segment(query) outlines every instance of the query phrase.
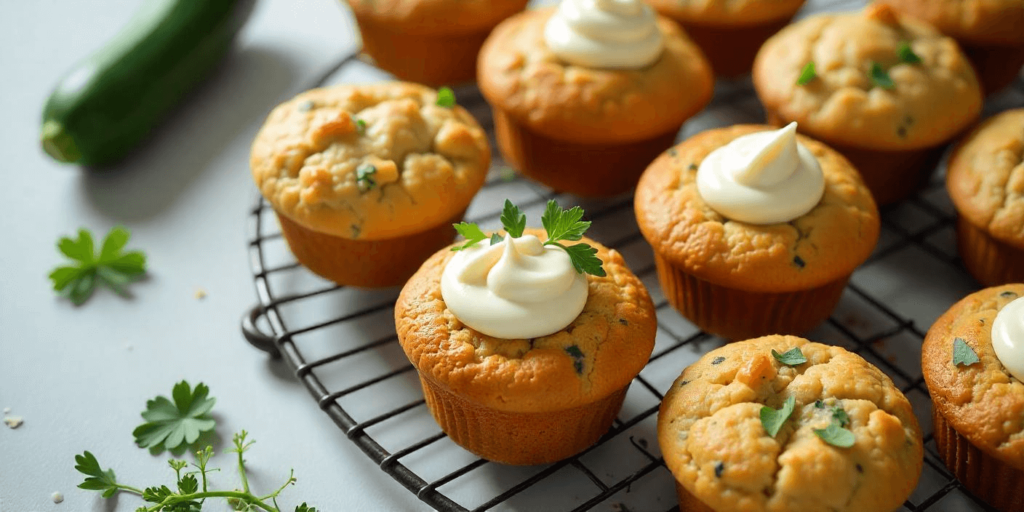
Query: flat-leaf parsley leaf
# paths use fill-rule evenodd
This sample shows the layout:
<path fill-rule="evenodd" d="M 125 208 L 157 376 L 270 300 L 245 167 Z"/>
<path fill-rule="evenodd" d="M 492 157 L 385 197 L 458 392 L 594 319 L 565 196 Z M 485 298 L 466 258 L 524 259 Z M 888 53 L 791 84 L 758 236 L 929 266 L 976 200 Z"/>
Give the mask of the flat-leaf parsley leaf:
<path fill-rule="evenodd" d="M 130 296 L 124 287 L 146 273 L 146 256 L 140 251 L 122 252 L 130 237 L 130 231 L 117 225 L 105 237 L 99 255 L 95 254 L 93 234 L 85 228 L 79 230 L 77 239 L 62 237 L 57 244 L 59 250 L 75 264 L 57 267 L 49 275 L 55 291 L 66 296 L 76 305 L 81 305 L 92 295 L 98 281 L 122 296 Z"/>
<path fill-rule="evenodd" d="M 797 85 L 805 85 L 813 80 L 816 76 L 816 69 L 813 61 L 807 63 L 802 69 L 797 81 Z"/>
<path fill-rule="evenodd" d="M 781 354 L 774 349 L 771 350 L 772 356 L 781 363 L 788 366 L 800 366 L 808 361 L 798 346 L 793 348 L 793 349 Z"/>
<path fill-rule="evenodd" d="M 831 445 L 842 448 L 849 448 L 855 444 L 855 436 L 851 431 L 840 426 L 839 422 L 833 421 L 826 429 L 814 429 L 813 432 L 825 442 Z"/>
<path fill-rule="evenodd" d="M 453 225 L 458 234 L 466 238 L 466 242 L 463 245 L 452 247 L 451 251 L 459 251 L 470 247 L 484 240 L 488 239 L 488 236 L 482 232 L 478 226 L 474 223 L 461 222 Z"/>
<path fill-rule="evenodd" d="M 881 66 L 878 62 L 872 62 L 869 74 L 872 84 L 887 90 L 891 90 L 895 88 L 895 84 L 889 75 Z"/>
<path fill-rule="evenodd" d="M 217 400 L 209 396 L 209 388 L 203 383 L 196 384 L 194 391 L 186 381 L 180 381 L 172 390 L 172 401 L 162 395 L 146 402 L 146 410 L 141 414 L 147 422 L 137 427 L 133 432 L 136 444 L 144 448 L 158 448 L 174 449 L 183 443 L 188 444 L 194 443 L 202 432 L 213 430 L 215 426 L 215 420 L 208 415 Z"/>
<path fill-rule="evenodd" d="M 454 92 L 450 87 L 442 87 L 438 90 L 436 104 L 438 106 L 451 109 L 457 104 Z"/>
<path fill-rule="evenodd" d="M 522 236 L 526 226 L 526 217 L 517 206 L 513 205 L 510 200 L 506 199 L 500 219 L 503 226 L 508 234 L 515 238 Z"/>
<path fill-rule="evenodd" d="M 899 59 L 902 63 L 913 64 L 921 63 L 922 59 L 914 52 L 907 41 L 902 41 L 897 48 L 897 54 Z"/>
<path fill-rule="evenodd" d="M 760 411 L 760 419 L 765 430 L 772 438 L 776 435 L 784 423 L 791 415 L 795 407 L 795 397 L 790 395 L 784 403 L 782 408 L 777 410 L 767 406 L 762 407 Z"/>
<path fill-rule="evenodd" d="M 975 352 L 962 338 L 957 337 L 954 339 L 953 354 L 953 362 L 954 366 L 962 366 L 969 367 L 979 362 L 980 360 Z"/>

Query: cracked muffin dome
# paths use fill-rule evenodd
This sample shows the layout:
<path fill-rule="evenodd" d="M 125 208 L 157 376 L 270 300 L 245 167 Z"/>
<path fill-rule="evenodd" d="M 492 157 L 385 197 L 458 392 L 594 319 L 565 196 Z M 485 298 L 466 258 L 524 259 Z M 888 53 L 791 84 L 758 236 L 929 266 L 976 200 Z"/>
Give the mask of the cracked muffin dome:
<path fill-rule="evenodd" d="M 1004 112 L 989 119 L 977 127 L 961 141 L 950 157 L 947 174 L 947 189 L 959 214 L 958 227 L 958 248 L 965 265 L 980 282 L 987 286 L 1024 281 L 1024 108 Z"/>
<path fill-rule="evenodd" d="M 698 191 L 697 170 L 708 155 L 742 136 L 770 130 L 769 126 L 741 125 L 701 132 L 661 155 L 644 173 L 637 188 L 634 205 L 640 231 L 654 250 L 660 283 L 670 303 L 701 328 L 734 340 L 775 333 L 799 334 L 815 326 L 830 315 L 849 276 L 873 251 L 881 228 L 878 211 L 858 173 L 843 156 L 821 143 L 797 134 L 797 141 L 808 149 L 820 165 L 825 183 L 822 198 L 810 211 L 788 222 L 758 225 L 733 220 L 714 210 Z"/>
<path fill-rule="evenodd" d="M 428 256 L 454 238 L 449 223 L 457 222 L 484 181 L 490 162 L 490 151 L 485 132 L 463 108 L 437 106 L 437 93 L 427 87 L 405 83 L 383 83 L 358 86 L 336 86 L 304 92 L 274 109 L 255 138 L 251 149 L 250 166 L 256 185 L 277 214 L 283 234 L 296 258 L 310 270 L 339 284 L 372 287 L 401 284 Z"/>
<path fill-rule="evenodd" d="M 627 267 L 621 255 L 585 237 L 579 242 L 595 247 L 607 276 L 586 275 L 589 292 L 581 313 L 567 326 L 552 334 L 530 339 L 504 339 L 485 335 L 463 324 L 446 305 L 441 292 L 441 273 L 456 253 L 446 248 L 434 254 L 406 284 L 395 305 L 395 321 L 400 344 L 420 376 L 429 409 L 443 430 L 459 445 L 487 459 L 508 464 L 538 464 L 563 459 L 587 448 L 607 431 L 618 412 L 629 384 L 645 365 L 653 349 L 656 328 L 655 309 L 643 284 Z M 526 230 L 544 240 L 544 231 Z"/>
<path fill-rule="evenodd" d="M 885 374 L 859 356 L 843 349 L 789 336 L 768 336 L 727 345 L 708 353 L 684 371 L 665 396 L 658 416 L 658 439 L 665 462 L 678 482 L 681 510 L 734 512 L 889 511 L 898 509 L 914 489 L 921 472 L 923 457 L 921 432 L 908 400 Z M 774 436 L 768 434 L 761 418 L 762 408 L 782 409 L 791 397 L 795 407 Z M 831 423 L 853 435 L 848 447 L 837 446 L 814 431 L 831 428 Z M 773 357 L 772 351 L 783 354 L 798 347 L 807 362 L 790 366 Z"/>

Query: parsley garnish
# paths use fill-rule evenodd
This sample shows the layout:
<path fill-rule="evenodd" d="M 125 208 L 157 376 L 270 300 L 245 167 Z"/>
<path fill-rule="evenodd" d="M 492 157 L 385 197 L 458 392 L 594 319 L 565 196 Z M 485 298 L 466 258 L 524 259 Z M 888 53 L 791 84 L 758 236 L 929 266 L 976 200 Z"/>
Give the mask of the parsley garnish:
<path fill-rule="evenodd" d="M 181 381 L 172 388 L 172 401 L 162 395 L 146 402 L 146 409 L 141 415 L 147 422 L 137 427 L 133 432 L 136 444 L 143 448 L 157 449 L 164 448 L 171 450 L 181 445 L 195 443 L 201 432 L 212 431 L 215 426 L 215 420 L 208 415 L 217 400 L 209 396 L 209 388 L 203 383 L 197 384 L 194 391 L 186 381 Z"/>
<path fill-rule="evenodd" d="M 922 59 L 914 52 L 907 41 L 901 41 L 897 48 L 897 54 L 900 62 L 910 64 L 922 63 Z"/>
<path fill-rule="evenodd" d="M 171 459 L 167 462 L 176 475 L 174 489 L 165 485 L 153 486 L 143 489 L 118 483 L 113 470 L 103 470 L 94 455 L 88 451 L 75 456 L 75 469 L 87 477 L 78 487 L 83 489 L 101 491 L 104 498 L 109 498 L 120 492 L 134 494 L 151 504 L 137 508 L 137 512 L 199 512 L 206 498 L 225 498 L 234 510 L 247 510 L 269 512 L 281 512 L 275 499 L 288 486 L 296 482 L 293 471 L 277 490 L 265 495 L 254 494 L 250 489 L 243 454 L 254 442 L 247 439 L 248 434 L 244 430 L 233 437 L 233 448 L 227 450 L 237 454 L 238 470 L 242 486 L 242 490 L 209 490 L 208 474 L 217 470 L 207 466 L 214 453 L 211 446 L 196 452 L 196 462 L 190 465 L 196 470 L 185 471 L 189 464 L 182 460 Z M 304 503 L 294 508 L 295 512 L 318 512 Z"/>
<path fill-rule="evenodd" d="M 849 448 L 855 444 L 855 436 L 851 431 L 841 427 L 838 421 L 833 421 L 826 429 L 813 429 L 814 434 L 820 438 L 825 442 L 831 445 L 842 448 Z"/>
<path fill-rule="evenodd" d="M 843 408 L 839 406 L 833 407 L 832 416 L 833 420 L 837 422 L 842 427 L 846 427 L 850 422 L 849 416 Z"/>
<path fill-rule="evenodd" d="M 895 84 L 886 71 L 882 69 L 881 65 L 877 62 L 872 62 L 869 74 L 872 83 L 876 86 L 884 89 L 891 90 L 895 88 Z"/>
<path fill-rule="evenodd" d="M 802 69 L 797 81 L 797 85 L 805 85 L 811 81 L 816 77 L 816 69 L 813 61 L 807 63 Z"/>
<path fill-rule="evenodd" d="M 795 396 L 789 396 L 781 409 L 777 410 L 767 406 L 762 407 L 760 411 L 760 419 L 765 430 L 772 438 L 776 435 L 784 423 L 791 415 L 795 407 Z"/>
<path fill-rule="evenodd" d="M 74 304 L 81 305 L 91 296 L 98 281 L 121 295 L 130 296 L 124 287 L 145 273 L 146 255 L 139 251 L 122 252 L 130 237 L 130 231 L 117 225 L 105 236 L 99 256 L 94 253 L 94 245 L 92 233 L 84 228 L 80 229 L 77 240 L 62 236 L 57 245 L 60 252 L 77 263 L 73 265 L 56 267 L 49 275 L 55 291 L 70 298 Z"/>
<path fill-rule="evenodd" d="M 367 124 L 364 120 L 360 119 L 356 119 L 355 123 L 357 132 L 360 135 L 364 135 L 366 131 Z"/>
<path fill-rule="evenodd" d="M 579 241 L 592 223 L 589 221 L 581 221 L 584 211 L 577 206 L 567 210 L 562 209 L 555 200 L 549 200 L 541 220 L 548 237 L 544 244 L 558 247 L 566 251 L 575 270 L 579 273 L 584 273 L 602 277 L 606 275 L 601 261 L 596 255 L 598 250 L 584 243 L 567 246 L 560 242 L 565 241 Z M 526 223 L 525 215 L 507 199 L 501 217 L 501 221 L 506 232 L 514 238 L 523 235 Z M 488 238 L 476 224 L 463 222 L 453 225 L 458 233 L 467 239 L 463 245 L 452 247 L 453 252 L 471 247 Z M 491 243 L 497 243 L 492 235 Z"/>
<path fill-rule="evenodd" d="M 497 245 L 495 244 L 500 243 L 505 239 L 499 234 L 501 233 L 493 233 L 491 236 L 490 240 L 490 244 L 493 245 Z"/>
<path fill-rule="evenodd" d="M 448 87 L 442 87 L 438 90 L 436 104 L 438 106 L 451 109 L 456 105 L 456 98 L 453 90 Z"/>
<path fill-rule="evenodd" d="M 377 183 L 374 178 L 374 176 L 377 172 L 377 168 L 373 165 L 365 162 L 356 169 L 356 180 L 358 188 L 362 191 L 370 190 L 376 187 Z"/>
<path fill-rule="evenodd" d="M 798 366 L 807 362 L 806 358 L 802 353 L 799 347 L 794 347 L 793 349 L 781 354 L 774 349 L 771 350 L 771 355 L 781 363 L 788 366 Z"/>
<path fill-rule="evenodd" d="M 969 367 L 979 362 L 980 360 L 975 352 L 962 338 L 957 337 L 954 339 L 953 354 L 953 362 L 954 366 L 960 366 Z"/>

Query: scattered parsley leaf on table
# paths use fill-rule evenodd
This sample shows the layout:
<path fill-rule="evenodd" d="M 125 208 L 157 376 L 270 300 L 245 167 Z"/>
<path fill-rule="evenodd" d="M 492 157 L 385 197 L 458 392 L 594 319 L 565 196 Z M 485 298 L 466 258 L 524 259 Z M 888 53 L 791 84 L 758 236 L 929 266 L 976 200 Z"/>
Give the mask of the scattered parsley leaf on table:
<path fill-rule="evenodd" d="M 194 391 L 186 381 L 180 381 L 172 390 L 172 401 L 161 395 L 146 402 L 146 410 L 141 414 L 147 422 L 136 428 L 133 432 L 136 444 L 143 448 L 174 449 L 183 443 L 190 444 L 197 440 L 201 432 L 213 430 L 215 426 L 215 420 L 208 415 L 216 400 L 209 396 L 209 388 L 203 383 L 196 384 Z"/>
<path fill-rule="evenodd" d="M 771 437 L 775 437 L 782 426 L 791 415 L 795 407 L 795 397 L 790 395 L 787 399 L 782 408 L 777 410 L 767 406 L 762 407 L 760 411 L 760 419 L 765 430 Z"/>
<path fill-rule="evenodd" d="M 788 366 L 798 366 L 807 362 L 806 358 L 802 353 L 799 347 L 794 347 L 793 349 L 781 354 L 774 349 L 771 350 L 772 356 L 781 363 Z"/>
<path fill-rule="evenodd" d="M 852 447 L 855 443 L 855 436 L 851 431 L 841 427 L 838 421 L 833 421 L 826 429 L 814 429 L 813 432 L 826 443 L 837 447 L 844 448 Z"/>
<path fill-rule="evenodd" d="M 961 338 L 957 337 L 954 339 L 953 354 L 953 362 L 954 366 L 963 366 L 968 367 L 980 362 L 980 360 L 974 350 Z"/>
<path fill-rule="evenodd" d="M 95 254 L 93 235 L 90 231 L 83 228 L 79 230 L 77 239 L 63 237 L 58 241 L 57 246 L 61 253 L 76 263 L 72 265 L 61 266 L 53 270 L 49 275 L 54 290 L 69 297 L 74 304 L 80 305 L 90 298 L 94 291 L 97 282 L 104 284 L 120 295 L 128 296 L 126 286 L 146 272 L 146 255 L 139 251 L 122 252 L 130 237 L 130 231 L 117 225 L 105 237 L 99 255 Z"/>

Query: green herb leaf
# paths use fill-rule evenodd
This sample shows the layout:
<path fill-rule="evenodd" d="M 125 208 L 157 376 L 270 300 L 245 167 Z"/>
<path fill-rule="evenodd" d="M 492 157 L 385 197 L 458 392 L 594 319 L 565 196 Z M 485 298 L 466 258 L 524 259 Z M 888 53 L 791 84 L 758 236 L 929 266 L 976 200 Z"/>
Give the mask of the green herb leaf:
<path fill-rule="evenodd" d="M 549 243 L 565 240 L 573 241 L 580 240 L 585 232 L 591 225 L 591 221 L 581 221 L 584 211 L 576 205 L 568 210 L 563 209 L 553 200 L 549 200 L 541 220 L 547 234 Z"/>
<path fill-rule="evenodd" d="M 891 90 L 895 88 L 895 84 L 889 75 L 878 62 L 872 62 L 869 74 L 871 80 L 874 86 L 880 87 L 887 90 Z"/>
<path fill-rule="evenodd" d="M 76 465 L 75 469 L 88 477 L 77 487 L 82 489 L 102 491 L 102 497 L 108 498 L 114 495 L 118 491 L 118 486 L 114 472 L 110 469 L 104 471 L 100 466 L 95 456 L 86 450 L 83 454 L 75 456 Z"/>
<path fill-rule="evenodd" d="M 365 163 L 357 167 L 356 172 L 356 183 L 360 191 L 364 192 L 372 189 L 376 187 L 377 183 L 374 177 L 377 172 L 377 169 L 373 164 Z"/>
<path fill-rule="evenodd" d="M 490 245 L 495 245 L 504 241 L 504 238 L 498 233 L 493 233 L 491 236 L 490 241 Z"/>
<path fill-rule="evenodd" d="M 781 363 L 788 366 L 798 366 L 807 362 L 806 358 L 803 354 L 799 347 L 794 347 L 794 348 L 784 353 L 779 353 L 773 349 L 771 351 L 772 356 Z"/>
<path fill-rule="evenodd" d="M 833 408 L 832 417 L 841 427 L 845 427 L 849 425 L 850 421 L 849 417 L 845 410 L 841 406 L 837 406 Z"/>
<path fill-rule="evenodd" d="M 453 108 L 457 104 L 454 92 L 450 87 L 442 87 L 438 90 L 436 104 L 438 106 L 446 108 Z"/>
<path fill-rule="evenodd" d="M 781 409 L 777 410 L 767 406 L 762 407 L 760 411 L 760 418 L 765 431 L 774 438 L 785 422 L 791 415 L 795 407 L 795 396 L 789 396 Z"/>
<path fill-rule="evenodd" d="M 488 236 L 482 232 L 478 226 L 474 223 L 461 222 L 453 225 L 458 234 L 466 238 L 466 242 L 460 246 L 452 247 L 451 251 L 459 251 L 470 247 L 484 240 L 488 239 Z"/>
<path fill-rule="evenodd" d="M 189 444 L 194 443 L 202 432 L 214 430 L 215 420 L 208 415 L 217 400 L 208 396 L 209 388 L 203 383 L 197 384 L 194 391 L 186 381 L 180 381 L 172 390 L 172 401 L 162 396 L 147 401 L 146 408 L 142 415 L 147 422 L 136 428 L 133 432 L 136 443 L 142 448 L 173 449 L 184 443 Z"/>
<path fill-rule="evenodd" d="M 969 367 L 981 361 L 974 350 L 960 337 L 956 337 L 954 340 L 953 353 L 953 362 L 954 366 L 960 366 Z"/>
<path fill-rule="evenodd" d="M 122 227 L 116 226 L 105 236 L 99 255 L 95 254 L 93 235 L 86 229 L 79 229 L 77 240 L 62 236 L 57 245 L 61 253 L 77 263 L 73 265 L 66 265 L 55 268 L 49 275 L 55 291 L 68 297 L 75 305 L 81 305 L 93 294 L 97 282 L 105 285 L 123 296 L 129 296 L 126 286 L 145 273 L 146 259 L 145 255 L 139 251 L 122 252 L 130 237 L 130 232 Z"/>
<path fill-rule="evenodd" d="M 360 135 L 365 135 L 366 131 L 367 123 L 362 119 L 356 119 L 355 123 L 357 132 Z"/>
<path fill-rule="evenodd" d="M 526 226 L 526 216 L 521 212 L 519 208 L 506 199 L 504 205 L 503 211 L 501 215 L 500 220 L 507 233 L 515 239 L 522 236 Z"/>
<path fill-rule="evenodd" d="M 897 48 L 897 54 L 900 61 L 909 64 L 917 64 L 922 62 L 922 60 L 912 49 L 908 41 L 901 41 Z"/>
<path fill-rule="evenodd" d="M 307 506 L 308 505 L 304 502 L 300 505 L 299 505 L 295 508 L 295 512 L 317 512 L 317 509 L 315 507 Z"/>
<path fill-rule="evenodd" d="M 816 70 L 815 65 L 813 61 L 806 64 L 802 69 L 797 81 L 797 84 L 802 86 L 807 84 L 816 78 Z"/>
<path fill-rule="evenodd" d="M 574 245 L 566 246 L 560 244 L 556 244 L 568 253 L 572 264 L 577 273 L 584 274 L 588 274 L 600 277 L 605 277 L 606 273 L 603 268 L 603 262 L 596 255 L 598 251 L 594 248 L 587 244 L 582 243 Z"/>
<path fill-rule="evenodd" d="M 842 448 L 847 448 L 852 447 L 855 443 L 855 436 L 851 431 L 841 427 L 838 422 L 833 421 L 826 429 L 814 429 L 813 432 L 825 442 L 831 445 Z"/>

